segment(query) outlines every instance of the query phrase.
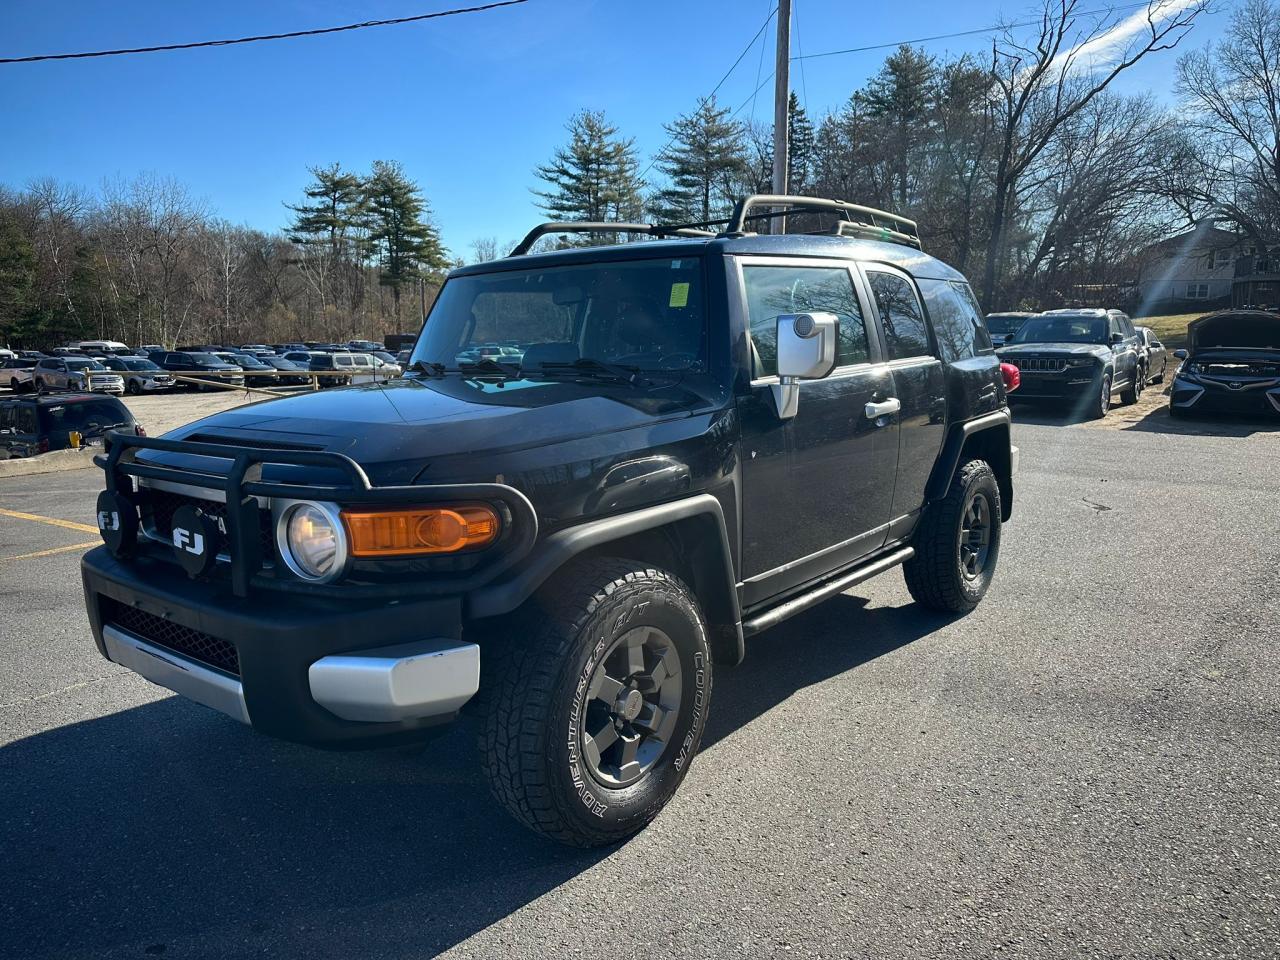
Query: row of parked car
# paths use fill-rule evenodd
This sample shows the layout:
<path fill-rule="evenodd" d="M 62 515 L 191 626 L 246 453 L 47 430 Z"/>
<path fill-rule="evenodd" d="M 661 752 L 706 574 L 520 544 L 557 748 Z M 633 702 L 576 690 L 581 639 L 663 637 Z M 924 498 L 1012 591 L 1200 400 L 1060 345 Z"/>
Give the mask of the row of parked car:
<path fill-rule="evenodd" d="M 1170 365 L 1170 354 L 1151 328 L 1136 325 L 1120 310 L 1076 308 L 1041 312 L 989 314 L 985 320 L 1001 361 L 1017 367 L 1021 382 L 1014 399 L 1053 402 L 1095 419 L 1105 416 L 1116 397 L 1123 404 L 1136 403 L 1146 385 L 1165 381 Z M 1179 418 L 1201 410 L 1258 415 L 1280 415 L 1280 313 L 1250 309 L 1234 309 L 1211 313 L 1188 324 L 1187 348 L 1172 352 L 1179 362 L 1170 390 L 1170 414 Z"/>
<path fill-rule="evenodd" d="M 310 372 L 327 374 L 320 383 L 325 386 L 376 381 L 398 376 L 403 369 L 394 356 L 373 341 L 353 341 L 345 345 L 294 343 L 273 346 L 254 344 L 232 347 L 205 345 L 166 350 L 158 345 L 146 345 L 135 349 L 114 341 L 88 341 L 47 351 L 0 351 L 0 385 L 7 385 L 15 392 L 42 392 L 63 390 L 132 395 L 169 391 L 181 385 L 206 390 L 205 382 L 216 381 L 234 386 L 304 384 L 311 382 Z"/>

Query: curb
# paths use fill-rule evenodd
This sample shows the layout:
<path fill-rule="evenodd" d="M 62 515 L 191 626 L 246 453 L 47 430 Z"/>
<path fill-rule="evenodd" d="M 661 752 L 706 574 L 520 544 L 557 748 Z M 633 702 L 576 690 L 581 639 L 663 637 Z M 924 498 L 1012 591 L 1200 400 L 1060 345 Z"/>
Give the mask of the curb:
<path fill-rule="evenodd" d="M 0 460 L 0 478 L 19 477 L 83 469 L 93 466 L 93 453 L 88 450 L 60 450 L 32 457 L 6 460 Z M 96 452 L 102 452 L 99 447 Z"/>

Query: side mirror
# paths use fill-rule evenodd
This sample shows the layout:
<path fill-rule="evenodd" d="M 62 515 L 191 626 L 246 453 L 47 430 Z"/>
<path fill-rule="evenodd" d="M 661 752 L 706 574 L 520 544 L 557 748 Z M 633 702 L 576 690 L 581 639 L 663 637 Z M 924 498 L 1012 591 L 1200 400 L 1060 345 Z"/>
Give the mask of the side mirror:
<path fill-rule="evenodd" d="M 827 376 L 835 368 L 838 321 L 837 315 L 830 313 L 817 312 L 804 314 L 780 315 L 777 319 L 777 364 L 779 383 L 771 387 L 779 419 L 792 419 L 798 411 L 799 379 L 819 379 Z"/>
<path fill-rule="evenodd" d="M 1177 349 L 1172 353 L 1177 359 L 1181 360 L 1185 360 L 1188 356 L 1188 351 L 1184 349 Z"/>
<path fill-rule="evenodd" d="M 1123 343 L 1124 339 L 1124 335 L 1114 331 L 1110 336 L 1110 343 L 1114 345 Z"/>

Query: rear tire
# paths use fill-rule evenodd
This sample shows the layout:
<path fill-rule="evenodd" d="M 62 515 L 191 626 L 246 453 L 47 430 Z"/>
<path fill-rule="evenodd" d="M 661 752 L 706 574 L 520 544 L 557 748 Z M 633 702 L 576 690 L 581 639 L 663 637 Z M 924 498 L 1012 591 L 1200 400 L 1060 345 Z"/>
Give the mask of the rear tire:
<path fill-rule="evenodd" d="M 974 459 L 966 462 L 957 471 L 946 496 L 928 507 L 914 539 L 915 555 L 902 566 L 909 592 L 918 603 L 933 609 L 955 613 L 967 613 L 975 608 L 987 592 L 998 560 L 1001 537 L 1001 498 L 995 475 L 986 460 Z"/>
<path fill-rule="evenodd" d="M 1120 397 L 1123 405 L 1132 405 L 1138 402 L 1142 391 L 1146 375 L 1144 369 L 1140 367 L 1135 369 L 1134 378 L 1130 385 L 1127 389 L 1121 391 Z"/>
<path fill-rule="evenodd" d="M 704 621 L 695 600 L 679 580 L 665 571 L 625 559 L 574 560 L 524 606 L 509 630 L 500 630 L 483 648 L 481 749 L 484 767 L 495 797 L 520 823 L 545 836 L 573 846 L 594 846 L 618 841 L 648 825 L 676 792 L 701 741 L 711 690 L 711 659 Z"/>
<path fill-rule="evenodd" d="M 1167 361 L 1161 368 L 1159 375 L 1152 379 L 1152 384 L 1163 384 L 1167 370 Z"/>

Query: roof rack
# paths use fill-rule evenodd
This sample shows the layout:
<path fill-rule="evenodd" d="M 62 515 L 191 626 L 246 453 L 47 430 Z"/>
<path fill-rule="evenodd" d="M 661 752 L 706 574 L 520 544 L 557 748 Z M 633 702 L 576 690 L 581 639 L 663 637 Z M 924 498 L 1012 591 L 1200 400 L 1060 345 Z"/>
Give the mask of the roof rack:
<path fill-rule="evenodd" d="M 644 223 L 569 221 L 543 223 L 532 229 L 508 255 L 512 257 L 527 254 L 536 242 L 544 236 L 554 234 L 591 233 L 619 233 L 642 234 L 660 237 L 671 236 L 713 238 L 715 233 L 689 225 L 659 225 Z"/>
<path fill-rule="evenodd" d="M 837 236 L 850 237 L 896 243 L 923 250 L 915 221 L 881 210 L 832 199 L 791 195 L 760 195 L 747 196 L 737 203 L 722 236 L 744 236 L 750 233 L 747 229 L 747 222 L 785 216 L 796 211 L 806 211 L 838 213 L 841 217 L 831 232 Z M 761 213 L 751 213 L 752 208 L 769 207 L 774 209 Z"/>

